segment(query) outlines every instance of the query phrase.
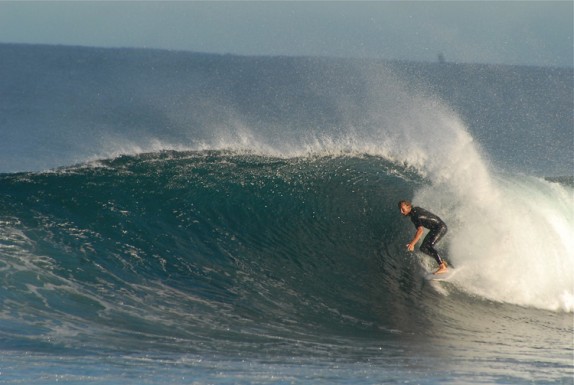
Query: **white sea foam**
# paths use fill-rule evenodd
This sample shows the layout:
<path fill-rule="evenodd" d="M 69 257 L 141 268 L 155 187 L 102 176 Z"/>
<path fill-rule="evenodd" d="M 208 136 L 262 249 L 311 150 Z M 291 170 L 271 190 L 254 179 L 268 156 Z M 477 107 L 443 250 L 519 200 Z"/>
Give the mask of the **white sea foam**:
<path fill-rule="evenodd" d="M 414 138 L 416 148 L 421 149 L 424 136 L 439 138 L 440 142 L 429 143 L 417 166 L 431 181 L 431 185 L 419 190 L 414 198 L 414 203 L 427 208 L 444 218 L 449 226 L 449 232 L 444 242 L 448 248 L 447 253 L 454 264 L 466 267 L 456 278 L 460 287 L 469 292 L 492 300 L 553 310 L 574 311 L 574 203 L 572 189 L 536 178 L 523 175 L 511 175 L 491 169 L 467 133 L 463 125 L 455 118 L 443 117 L 437 120 L 429 116 L 431 123 L 427 132 Z"/>
<path fill-rule="evenodd" d="M 449 253 L 457 263 L 468 267 L 461 276 L 462 287 L 471 292 L 490 299 L 554 310 L 574 311 L 574 250 L 574 209 L 572 195 L 564 187 L 533 178 L 504 175 L 496 177 L 489 190 L 482 192 L 494 198 L 488 204 L 478 201 L 461 201 L 453 212 L 447 212 L 445 217 L 452 222 L 449 244 Z M 422 194 L 428 196 L 433 193 L 428 189 Z M 448 200 L 448 195 L 441 195 L 443 199 Z M 442 199 L 437 196 L 434 201 Z"/>
<path fill-rule="evenodd" d="M 385 112 L 385 117 L 375 121 L 381 123 L 358 135 L 355 142 L 358 149 L 365 143 L 365 150 L 413 167 L 432 182 L 414 195 L 414 203 L 427 208 L 443 217 L 449 226 L 449 233 L 443 242 L 451 259 L 457 266 L 466 267 L 456 279 L 460 287 L 469 292 L 492 300 L 553 310 L 574 312 L 574 193 L 571 188 L 525 175 L 511 175 L 492 166 L 455 111 L 434 98 L 408 91 L 399 85 L 392 91 L 395 98 L 380 108 Z"/>

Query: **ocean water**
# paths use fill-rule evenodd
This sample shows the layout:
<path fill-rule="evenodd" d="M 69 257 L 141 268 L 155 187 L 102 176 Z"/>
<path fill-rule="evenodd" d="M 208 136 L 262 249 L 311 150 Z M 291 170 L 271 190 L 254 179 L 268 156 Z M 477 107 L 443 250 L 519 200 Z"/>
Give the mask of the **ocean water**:
<path fill-rule="evenodd" d="M 574 378 L 574 225 L 572 69 L 474 66 L 303 58 L 252 58 L 153 51 L 2 45 L 0 114 L 0 344 L 0 384 L 369 384 L 392 383 L 439 384 L 573 384 Z M 459 272 L 448 282 L 428 282 L 423 276 L 434 267 L 431 258 L 404 249 L 415 230 L 395 204 L 402 198 L 440 214 L 450 228 L 439 248 Z"/>

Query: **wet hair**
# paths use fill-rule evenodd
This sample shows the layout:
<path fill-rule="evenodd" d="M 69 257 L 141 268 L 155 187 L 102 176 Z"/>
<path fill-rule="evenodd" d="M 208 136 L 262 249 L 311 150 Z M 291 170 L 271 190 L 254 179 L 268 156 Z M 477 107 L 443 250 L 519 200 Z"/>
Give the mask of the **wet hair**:
<path fill-rule="evenodd" d="M 399 210 L 400 210 L 403 204 L 409 207 L 412 207 L 412 205 L 410 201 L 406 200 L 402 200 L 398 202 L 398 206 Z"/>

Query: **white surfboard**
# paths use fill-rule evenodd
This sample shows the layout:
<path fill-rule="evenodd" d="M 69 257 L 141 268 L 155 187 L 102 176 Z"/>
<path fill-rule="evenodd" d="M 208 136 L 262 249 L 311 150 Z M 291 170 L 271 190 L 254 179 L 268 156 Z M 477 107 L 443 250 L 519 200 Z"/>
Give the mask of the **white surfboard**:
<path fill-rule="evenodd" d="M 451 267 L 449 267 L 447 271 L 447 272 L 439 274 L 429 273 L 425 276 L 425 279 L 431 281 L 446 281 L 450 279 L 456 274 L 457 270 Z"/>

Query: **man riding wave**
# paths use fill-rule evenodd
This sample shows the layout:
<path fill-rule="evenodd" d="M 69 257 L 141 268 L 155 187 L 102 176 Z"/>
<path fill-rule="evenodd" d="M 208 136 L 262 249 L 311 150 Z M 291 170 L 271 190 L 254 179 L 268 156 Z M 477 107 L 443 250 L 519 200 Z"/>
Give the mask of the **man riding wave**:
<path fill-rule="evenodd" d="M 446 263 L 440 256 L 434 246 L 446 233 L 448 229 L 445 223 L 436 215 L 420 207 L 413 207 L 410 201 L 405 200 L 401 200 L 398 205 L 402 215 L 410 217 L 417 230 L 415 235 L 411 242 L 407 245 L 408 251 L 414 251 L 415 246 L 423 234 L 423 228 L 429 229 L 429 232 L 424 239 L 420 249 L 424 253 L 433 257 L 437 262 L 440 268 L 433 274 L 439 274 L 447 272 L 448 268 Z"/>

